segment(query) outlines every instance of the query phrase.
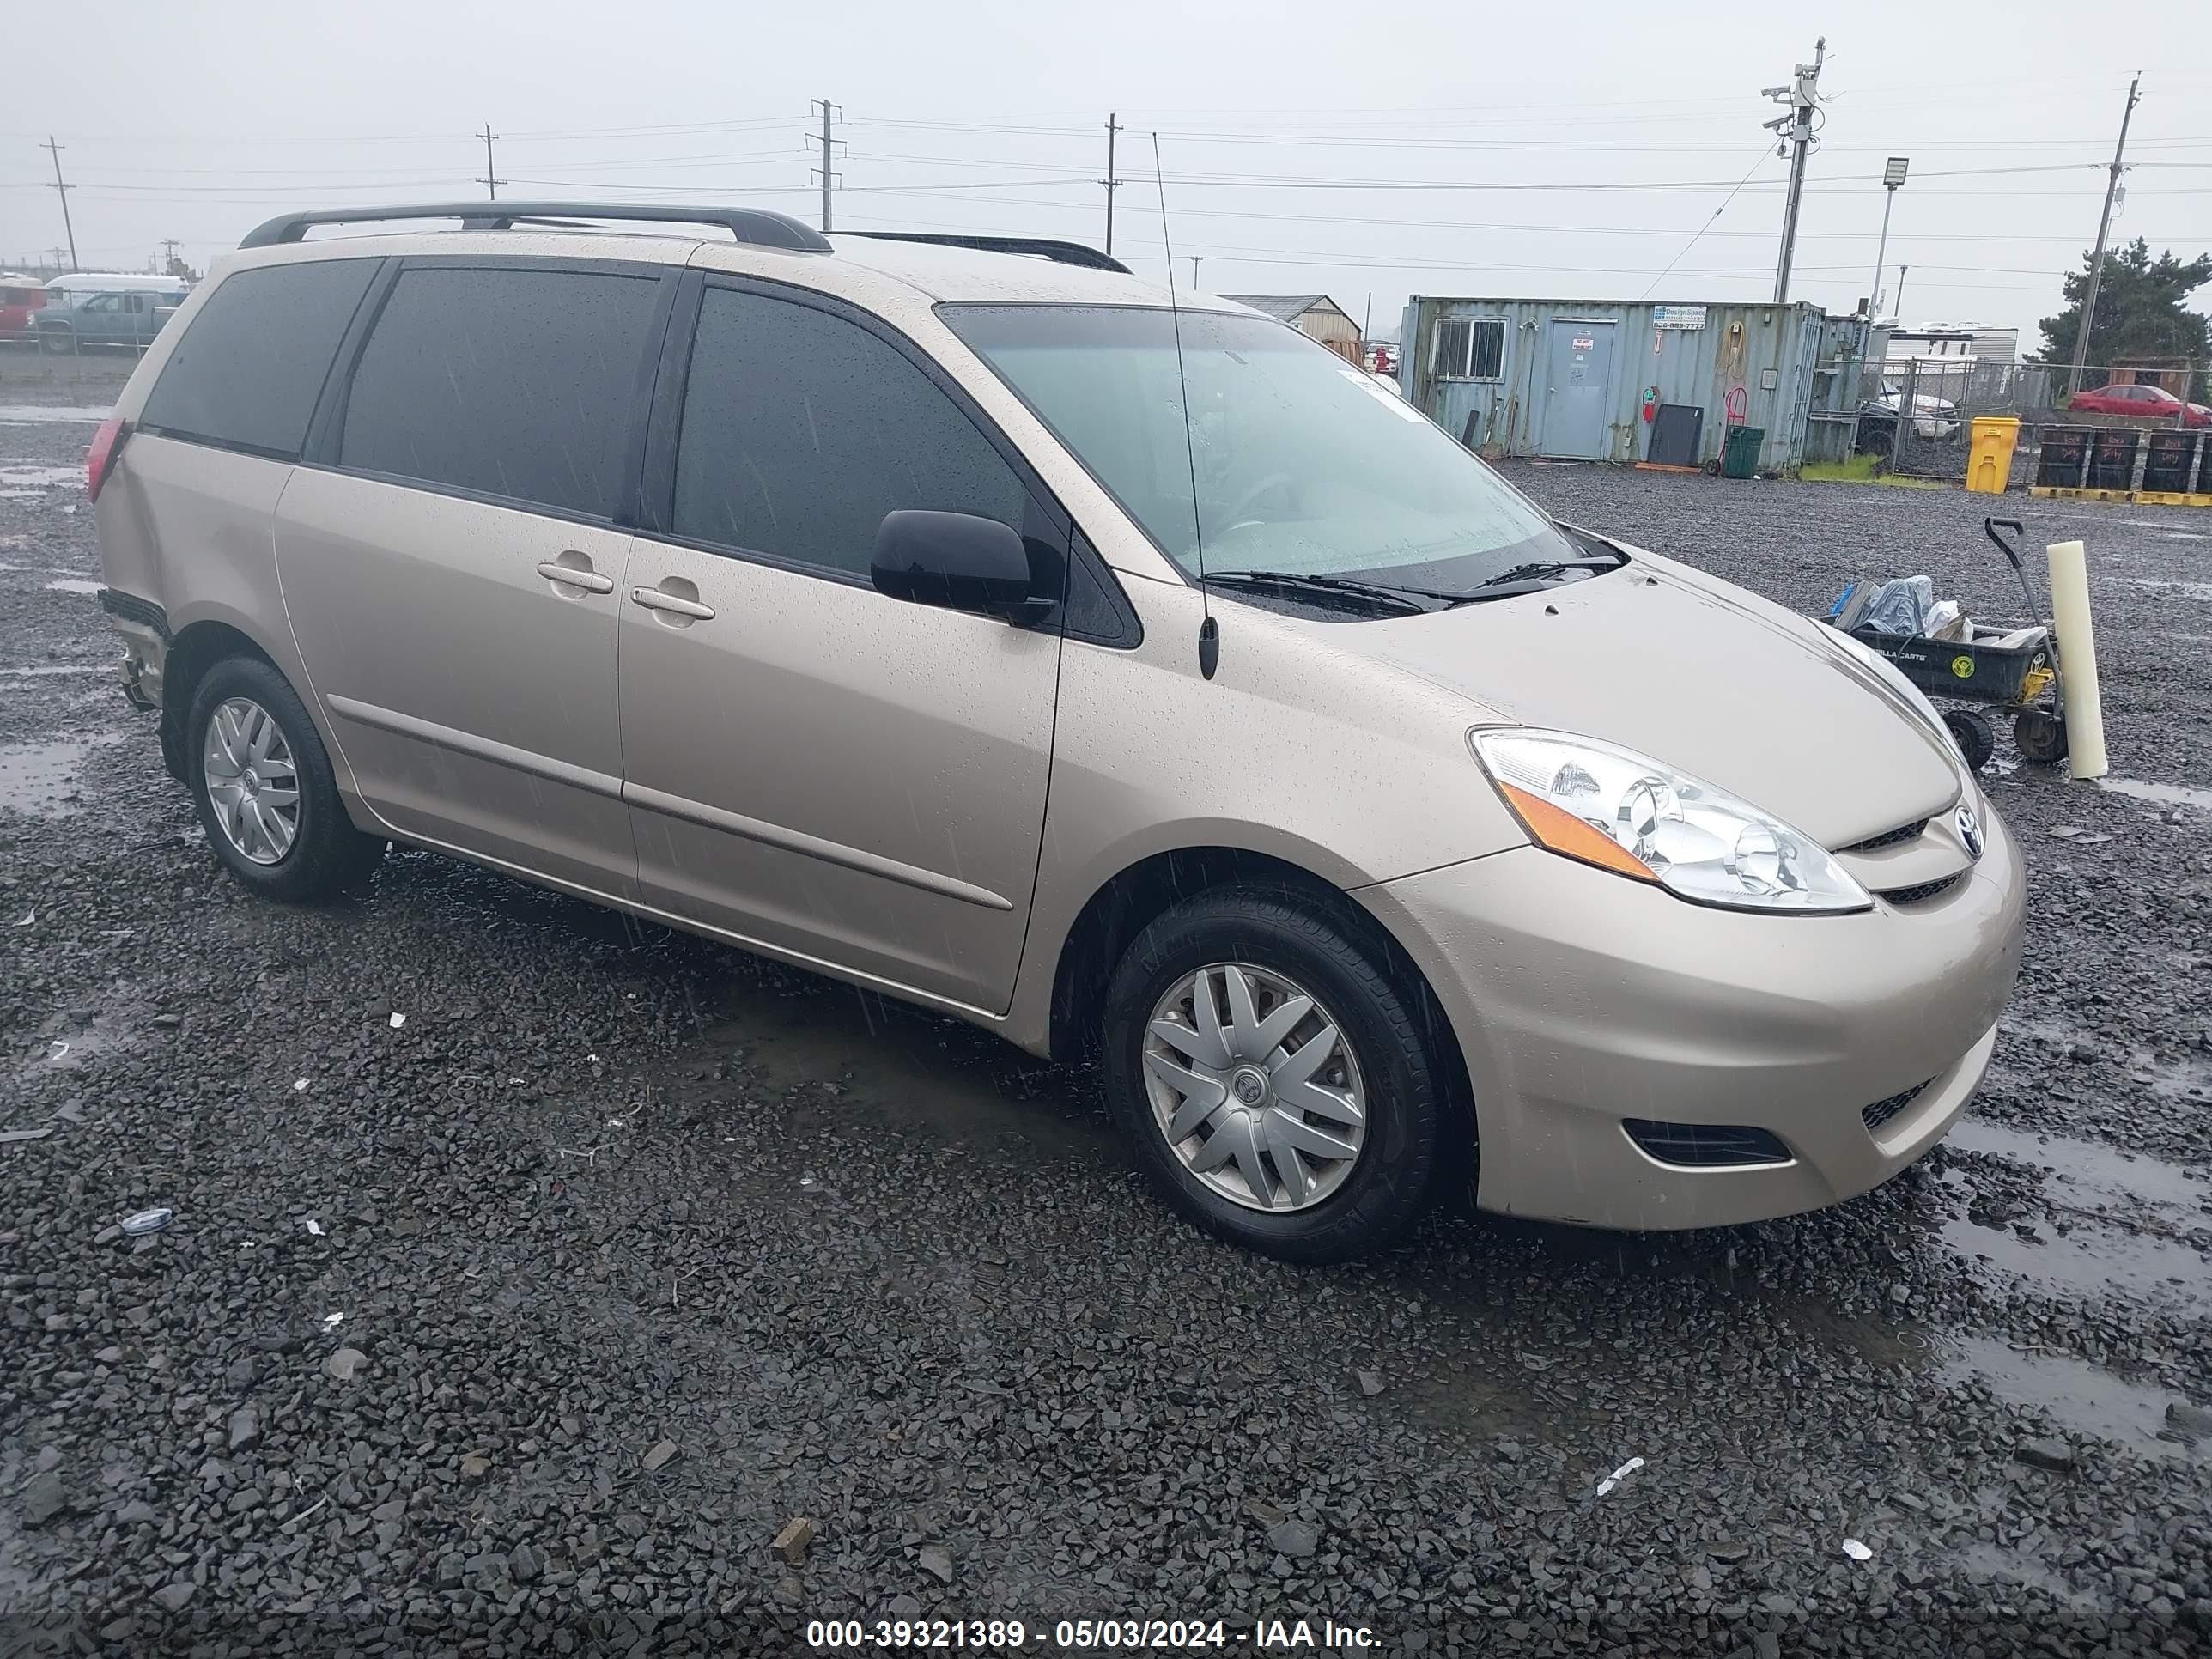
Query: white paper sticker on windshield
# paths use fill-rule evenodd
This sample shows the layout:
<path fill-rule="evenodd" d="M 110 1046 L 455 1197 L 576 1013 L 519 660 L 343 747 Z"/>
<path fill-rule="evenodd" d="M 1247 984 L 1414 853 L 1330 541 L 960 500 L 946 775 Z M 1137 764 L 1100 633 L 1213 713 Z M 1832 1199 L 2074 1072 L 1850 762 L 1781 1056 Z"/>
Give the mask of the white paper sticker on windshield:
<path fill-rule="evenodd" d="M 1385 388 L 1366 372 L 1346 368 L 1337 371 L 1342 378 L 1358 386 L 1402 418 L 1416 422 L 1423 422 L 1426 418 L 1397 394 Z"/>

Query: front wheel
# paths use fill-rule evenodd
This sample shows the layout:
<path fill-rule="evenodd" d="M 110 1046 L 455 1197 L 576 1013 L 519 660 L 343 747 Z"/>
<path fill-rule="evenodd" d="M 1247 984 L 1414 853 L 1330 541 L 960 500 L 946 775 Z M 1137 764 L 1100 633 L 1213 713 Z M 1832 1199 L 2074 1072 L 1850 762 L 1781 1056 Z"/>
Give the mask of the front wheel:
<path fill-rule="evenodd" d="M 69 355 L 74 349 L 75 343 L 73 335 L 68 329 L 51 329 L 41 331 L 40 339 L 44 350 L 52 355 Z"/>
<path fill-rule="evenodd" d="M 1137 937 L 1114 975 L 1107 994 L 1103 1059 L 1109 1100 L 1148 1176 L 1176 1209 L 1219 1236 L 1261 1252 L 1305 1263 L 1346 1260 L 1383 1247 L 1405 1231 L 1430 1199 L 1443 1149 L 1442 1073 L 1415 1004 L 1385 969 L 1376 951 L 1317 903 L 1294 891 L 1238 887 L 1205 895 L 1166 911 Z"/>
<path fill-rule="evenodd" d="M 296 902 L 326 897 L 359 878 L 381 857 L 385 842 L 356 830 L 345 812 L 327 756 L 304 707 L 279 672 L 260 659 L 234 658 L 216 665 L 202 678 L 193 698 L 186 737 L 187 777 L 211 848 L 235 878 L 266 897 Z"/>
<path fill-rule="evenodd" d="M 1987 719 L 1978 712 L 1954 709 L 1945 711 L 1942 717 L 1970 769 L 1978 773 L 1983 769 L 1993 755 L 1996 740 L 1994 730 Z"/>

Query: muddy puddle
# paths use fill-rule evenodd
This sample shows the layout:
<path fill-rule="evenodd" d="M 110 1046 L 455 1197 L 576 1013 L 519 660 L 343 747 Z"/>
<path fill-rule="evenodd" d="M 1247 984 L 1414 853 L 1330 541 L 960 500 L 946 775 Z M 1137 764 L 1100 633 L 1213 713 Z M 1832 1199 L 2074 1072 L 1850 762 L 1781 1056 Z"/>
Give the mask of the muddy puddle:
<path fill-rule="evenodd" d="M 2191 1314 L 2212 1313 L 2212 1260 L 2203 1247 L 2212 1236 L 2212 1183 L 2179 1166 L 2069 1137 L 2034 1135 L 1971 1118 L 1955 1127 L 1948 1144 L 1960 1150 L 1989 1154 L 2034 1172 L 2041 1191 L 2027 1199 L 2004 1176 L 1969 1161 L 1950 1160 L 1942 1176 L 1942 1188 L 1961 1210 L 1940 1222 L 1936 1235 L 1944 1247 L 1987 1270 L 2070 1298 L 2099 1302 L 2117 1295 Z"/>
<path fill-rule="evenodd" d="M 0 422 L 35 424 L 53 422 L 98 424 L 106 419 L 110 412 L 109 405 L 52 405 L 32 404 L 0 404 Z"/>
<path fill-rule="evenodd" d="M 28 488 L 80 487 L 85 483 L 85 470 L 82 464 L 60 465 L 24 461 L 0 461 L 0 487 Z"/>
<path fill-rule="evenodd" d="M 2190 1450 L 2177 1441 L 2161 1440 L 2166 1404 L 2175 1397 L 2165 1390 L 2133 1382 L 2109 1370 L 2069 1356 L 2033 1350 L 2004 1340 L 1953 1334 L 1939 1340 L 1938 1377 L 1951 1387 L 1980 1383 L 2001 1401 L 2039 1411 L 2063 1431 L 2110 1442 L 2152 1455 L 2188 1456 Z"/>
<path fill-rule="evenodd" d="M 1121 1157 L 1094 1088 L 1074 1074 L 1024 1054 L 983 1031 L 846 988 L 769 973 L 731 989 L 688 1061 L 717 1073 L 739 1066 L 754 1079 L 791 1097 L 787 1122 L 799 1131 L 826 1129 L 855 1120 L 969 1145 L 993 1146 L 1117 1164 Z"/>
<path fill-rule="evenodd" d="M 1945 1143 L 1954 1149 L 1991 1154 L 2040 1171 L 2047 1194 L 2057 1202 L 2077 1210 L 2118 1214 L 2143 1209 L 2178 1212 L 2172 1218 L 2201 1225 L 2212 1224 L 2205 1207 L 2212 1200 L 2212 1180 L 2175 1164 L 2098 1143 L 2057 1134 L 2037 1135 L 1974 1117 L 1956 1123 Z"/>
<path fill-rule="evenodd" d="M 2096 781 L 2097 787 L 2106 791 L 2157 805 L 2181 806 L 2212 812 L 2212 790 L 2109 776 Z"/>
<path fill-rule="evenodd" d="M 0 746 L 0 809 L 44 817 L 68 816 L 83 811 L 81 800 L 84 765 L 95 749 L 122 741 L 121 734 L 109 733 L 82 738 Z"/>

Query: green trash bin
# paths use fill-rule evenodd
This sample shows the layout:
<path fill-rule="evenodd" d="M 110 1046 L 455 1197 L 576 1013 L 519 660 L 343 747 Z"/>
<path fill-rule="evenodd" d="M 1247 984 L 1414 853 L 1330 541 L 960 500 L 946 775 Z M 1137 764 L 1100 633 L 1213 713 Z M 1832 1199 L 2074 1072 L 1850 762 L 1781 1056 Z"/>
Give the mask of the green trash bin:
<path fill-rule="evenodd" d="M 1726 429 L 1721 469 L 1723 477 L 1739 479 L 1755 477 L 1765 434 L 1764 428 L 1736 424 Z"/>

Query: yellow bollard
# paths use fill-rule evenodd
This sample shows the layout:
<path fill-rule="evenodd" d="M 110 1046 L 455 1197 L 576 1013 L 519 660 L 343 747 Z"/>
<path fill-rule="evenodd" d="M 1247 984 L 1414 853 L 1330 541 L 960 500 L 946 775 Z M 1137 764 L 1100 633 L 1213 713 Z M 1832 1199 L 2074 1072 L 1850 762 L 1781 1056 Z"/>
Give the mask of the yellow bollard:
<path fill-rule="evenodd" d="M 2102 723 L 2100 693 L 2083 542 L 2076 540 L 2049 544 L 2047 550 L 2054 629 L 2057 639 L 2070 774 L 2076 780 L 2095 779 L 2109 771 Z"/>

